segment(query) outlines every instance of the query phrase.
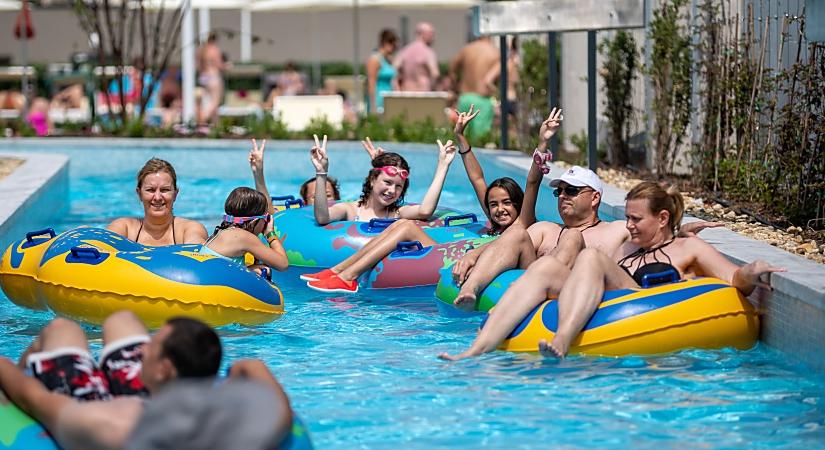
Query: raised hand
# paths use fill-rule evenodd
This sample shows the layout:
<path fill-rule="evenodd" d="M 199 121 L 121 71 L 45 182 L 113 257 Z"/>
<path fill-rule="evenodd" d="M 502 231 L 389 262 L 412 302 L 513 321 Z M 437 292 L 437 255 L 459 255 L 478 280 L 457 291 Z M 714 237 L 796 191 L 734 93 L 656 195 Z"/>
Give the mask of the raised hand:
<path fill-rule="evenodd" d="M 439 149 L 439 162 L 442 162 L 448 165 L 452 162 L 455 156 L 457 150 L 455 145 L 452 140 L 448 140 L 444 145 L 439 139 L 437 142 Z"/>
<path fill-rule="evenodd" d="M 365 150 L 369 155 L 371 160 L 375 159 L 378 156 L 384 153 L 386 151 L 380 147 L 374 147 L 369 137 L 366 137 L 366 141 L 362 140 L 361 142 Z"/>
<path fill-rule="evenodd" d="M 326 174 L 329 164 L 326 150 L 327 140 L 327 135 L 322 136 L 324 141 L 320 142 L 318 136 L 314 134 L 313 136 L 315 144 L 310 151 L 311 161 L 317 173 L 322 173 Z"/>
<path fill-rule="evenodd" d="M 460 112 L 456 109 L 457 119 L 456 124 L 453 132 L 457 135 L 462 135 L 467 125 L 479 114 L 480 110 L 474 110 L 474 104 L 471 104 L 469 111 L 465 112 Z"/>
<path fill-rule="evenodd" d="M 259 148 L 257 141 L 253 137 L 252 142 L 253 146 L 249 154 L 249 162 L 253 173 L 259 173 L 263 172 L 264 162 L 264 153 L 266 141 L 264 138 L 261 143 Z"/>
<path fill-rule="evenodd" d="M 560 127 L 563 117 L 561 108 L 553 108 L 546 120 L 542 122 L 539 133 L 539 140 L 546 143 L 550 140 Z"/>

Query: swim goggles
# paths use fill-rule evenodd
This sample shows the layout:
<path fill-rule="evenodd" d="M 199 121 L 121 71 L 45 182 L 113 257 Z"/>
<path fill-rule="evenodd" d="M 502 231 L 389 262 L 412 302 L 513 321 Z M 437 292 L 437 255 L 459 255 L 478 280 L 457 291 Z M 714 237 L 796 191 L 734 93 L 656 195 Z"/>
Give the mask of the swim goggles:
<path fill-rule="evenodd" d="M 371 170 L 382 171 L 387 175 L 392 177 L 399 176 L 402 180 L 406 180 L 410 173 L 406 170 L 397 168 L 396 166 L 383 166 L 381 167 L 374 168 Z"/>
<path fill-rule="evenodd" d="M 539 168 L 543 174 L 547 175 L 550 171 L 549 163 L 551 162 L 553 157 L 551 152 L 541 152 L 536 148 L 533 154 L 533 161 Z"/>
<path fill-rule="evenodd" d="M 271 219 L 271 214 L 263 214 L 265 215 L 251 216 L 240 216 L 224 215 L 223 220 L 225 222 L 229 222 L 235 224 L 241 224 L 258 219 L 263 219 L 267 224 Z"/>

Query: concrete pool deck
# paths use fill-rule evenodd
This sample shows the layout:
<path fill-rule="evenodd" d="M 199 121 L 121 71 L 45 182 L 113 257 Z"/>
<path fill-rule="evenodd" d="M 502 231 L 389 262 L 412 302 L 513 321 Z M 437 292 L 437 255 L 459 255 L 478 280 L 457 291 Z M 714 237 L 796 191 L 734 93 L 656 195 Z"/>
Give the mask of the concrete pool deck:
<path fill-rule="evenodd" d="M 788 272 L 773 274 L 771 282 L 774 289 L 772 295 L 754 295 L 750 298 L 763 311 L 762 320 L 761 340 L 770 347 L 776 348 L 820 372 L 825 372 L 825 353 L 821 345 L 825 338 L 825 266 L 738 234 L 725 228 L 703 230 L 701 236 L 737 264 L 763 259 L 774 265 L 787 268 Z M 110 148 L 115 146 L 181 148 L 218 148 L 230 146 L 248 146 L 247 140 L 200 140 L 108 139 L 98 142 L 85 139 L 9 139 L 0 141 L 0 157 L 22 158 L 26 160 L 15 172 L 0 181 L 0 238 L 9 233 L 22 234 L 20 218 L 24 215 L 46 223 L 68 204 L 68 156 L 59 154 L 59 146 L 84 144 Z M 613 217 L 624 217 L 624 191 L 606 184 L 601 210 Z M 508 151 L 478 150 L 497 159 L 499 163 L 525 173 L 533 160 L 528 157 Z M 54 153 L 33 153 L 24 151 L 35 146 L 41 149 L 56 148 Z M 547 178 L 559 175 L 563 169 L 555 166 Z M 417 144 L 404 144 L 417 149 Z M 687 216 L 686 221 L 698 220 Z"/>

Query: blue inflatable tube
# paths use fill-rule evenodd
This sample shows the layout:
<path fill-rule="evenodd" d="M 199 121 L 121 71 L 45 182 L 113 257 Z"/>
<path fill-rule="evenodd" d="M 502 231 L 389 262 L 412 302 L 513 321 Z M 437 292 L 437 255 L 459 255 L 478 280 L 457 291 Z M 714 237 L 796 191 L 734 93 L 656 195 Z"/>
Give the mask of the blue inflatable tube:
<path fill-rule="evenodd" d="M 299 279 L 300 274 L 317 271 L 331 267 L 352 255 L 396 220 L 392 219 L 374 219 L 368 222 L 340 221 L 321 226 L 315 222 L 313 207 L 287 209 L 276 213 L 273 218 L 273 227 L 283 245 L 288 257 L 290 266 L 287 271 L 273 274 L 273 280 L 283 284 L 291 283 L 304 285 Z M 475 215 L 468 215 L 449 208 L 438 208 L 430 221 L 419 223 L 425 233 L 438 243 L 447 243 L 479 237 L 485 232 L 485 224 L 478 221 Z"/>

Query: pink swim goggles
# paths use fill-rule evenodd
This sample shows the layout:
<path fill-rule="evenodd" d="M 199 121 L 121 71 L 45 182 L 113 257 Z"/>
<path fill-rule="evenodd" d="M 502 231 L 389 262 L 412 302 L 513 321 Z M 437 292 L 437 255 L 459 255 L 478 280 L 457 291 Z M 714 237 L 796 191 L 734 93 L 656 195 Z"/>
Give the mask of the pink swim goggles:
<path fill-rule="evenodd" d="M 240 216 L 224 215 L 223 221 L 228 222 L 235 224 L 241 224 L 258 219 L 263 219 L 267 223 L 270 221 L 272 216 L 269 214 L 263 214 L 265 215 L 251 216 Z"/>
<path fill-rule="evenodd" d="M 395 166 L 383 166 L 381 167 L 373 168 L 372 170 L 382 171 L 387 175 L 392 177 L 399 176 L 403 180 L 407 180 L 409 173 L 407 170 L 400 169 Z"/>
<path fill-rule="evenodd" d="M 549 163 L 552 161 L 552 153 L 549 152 L 545 153 L 541 152 L 536 148 L 533 154 L 533 161 L 539 168 L 543 174 L 547 175 L 550 171 Z"/>

